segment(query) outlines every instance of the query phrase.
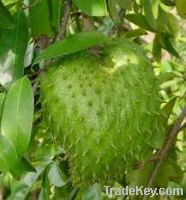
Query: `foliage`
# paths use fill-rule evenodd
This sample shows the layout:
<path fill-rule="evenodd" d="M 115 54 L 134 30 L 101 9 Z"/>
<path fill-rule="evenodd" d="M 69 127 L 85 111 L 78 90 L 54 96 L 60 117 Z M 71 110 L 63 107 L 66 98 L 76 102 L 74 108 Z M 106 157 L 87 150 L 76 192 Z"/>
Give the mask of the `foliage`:
<path fill-rule="evenodd" d="M 147 185 L 149 177 L 159 159 L 151 159 L 164 148 L 166 139 L 177 122 L 179 116 L 186 104 L 185 91 L 186 72 L 185 68 L 186 42 L 185 31 L 186 25 L 186 0 L 71 0 L 18 0 L 0 0 L 0 131 L 0 196 L 4 199 L 16 200 L 31 199 L 81 199 L 85 200 L 96 199 L 110 199 L 105 194 L 103 186 L 98 183 L 83 187 L 74 186 L 70 177 L 68 156 L 65 148 L 61 144 L 57 135 L 53 133 L 45 119 L 46 115 L 42 108 L 40 90 L 40 81 L 45 71 L 54 68 L 65 60 L 71 62 L 70 58 L 86 50 L 96 58 L 90 65 L 94 64 L 101 57 L 103 45 L 117 38 L 128 38 L 143 48 L 150 61 L 159 86 L 159 93 L 161 97 L 161 107 L 164 114 L 162 120 L 166 134 L 161 131 L 153 132 L 153 137 L 151 142 L 153 149 L 147 156 L 145 161 L 135 163 L 127 167 L 121 180 L 114 183 L 114 187 L 120 187 L 142 185 Z M 153 187 L 182 187 L 186 195 L 186 138 L 185 121 L 183 120 L 181 128 L 177 132 L 175 140 L 171 145 L 170 151 L 153 182 Z M 114 197 L 111 199 L 133 199 L 129 197 Z M 181 197 L 170 197 L 170 199 L 185 199 Z M 132 77 L 128 76 L 129 81 L 135 82 Z M 154 199 L 161 199 L 164 197 L 157 197 Z M 117 56 L 122 60 L 122 55 Z M 143 79 L 149 80 L 149 76 Z M 142 197 L 134 197 L 139 200 Z"/>

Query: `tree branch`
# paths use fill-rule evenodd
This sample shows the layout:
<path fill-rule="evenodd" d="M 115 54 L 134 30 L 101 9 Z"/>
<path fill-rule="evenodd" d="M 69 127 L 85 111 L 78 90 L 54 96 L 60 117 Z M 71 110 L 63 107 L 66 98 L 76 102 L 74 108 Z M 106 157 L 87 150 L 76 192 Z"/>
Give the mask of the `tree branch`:
<path fill-rule="evenodd" d="M 66 29 L 66 27 L 68 23 L 70 16 L 72 5 L 72 0 L 65 0 L 64 7 L 64 13 L 63 17 L 61 21 L 61 24 L 59 32 L 57 39 L 62 39 L 64 36 Z"/>
<path fill-rule="evenodd" d="M 163 146 L 159 153 L 159 159 L 156 164 L 153 171 L 152 172 L 149 177 L 147 185 L 148 188 L 152 187 L 154 181 L 156 177 L 158 172 L 166 159 L 167 159 L 168 155 L 169 152 L 172 145 L 176 139 L 178 134 L 185 126 L 185 124 L 181 125 L 183 121 L 186 116 L 186 106 L 182 111 L 176 123 L 170 132 L 166 140 L 165 141 Z M 148 196 L 144 196 L 143 200 L 147 200 L 148 198 Z"/>

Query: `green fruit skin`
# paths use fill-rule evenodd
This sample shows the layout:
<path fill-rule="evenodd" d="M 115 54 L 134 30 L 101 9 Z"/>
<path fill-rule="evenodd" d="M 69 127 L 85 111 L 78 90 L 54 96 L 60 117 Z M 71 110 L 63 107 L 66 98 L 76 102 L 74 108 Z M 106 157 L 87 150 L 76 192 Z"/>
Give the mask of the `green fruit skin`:
<path fill-rule="evenodd" d="M 124 39 L 118 39 L 108 44 L 104 47 L 102 57 L 98 58 L 86 52 L 77 53 L 69 56 L 63 60 L 60 66 L 54 66 L 49 69 L 42 79 L 41 92 L 43 107 L 44 111 L 53 133 L 59 135 L 64 146 L 68 153 L 69 157 L 71 177 L 74 184 L 81 186 L 86 186 L 96 182 L 103 184 L 107 184 L 120 179 L 124 174 L 127 166 L 134 164 L 137 161 L 143 161 L 150 150 L 151 135 L 163 130 L 161 123 L 161 117 L 160 102 L 156 83 L 151 64 L 145 56 L 143 50 L 131 41 Z"/>

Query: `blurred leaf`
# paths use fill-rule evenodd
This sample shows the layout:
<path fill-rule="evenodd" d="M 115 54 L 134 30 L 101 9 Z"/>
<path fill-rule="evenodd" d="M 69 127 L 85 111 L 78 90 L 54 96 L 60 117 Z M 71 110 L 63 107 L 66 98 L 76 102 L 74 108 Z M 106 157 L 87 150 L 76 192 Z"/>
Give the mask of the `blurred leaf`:
<path fill-rule="evenodd" d="M 168 36 L 167 34 L 162 34 L 161 37 L 163 45 L 163 48 L 169 52 L 169 53 L 178 58 L 180 58 L 180 56 L 177 50 L 174 45 L 173 40 L 173 38 Z"/>
<path fill-rule="evenodd" d="M 1 123 L 1 118 L 3 106 L 4 104 L 5 94 L 4 93 L 0 93 L 0 121 Z"/>
<path fill-rule="evenodd" d="M 73 0 L 74 4 L 84 13 L 91 16 L 106 16 L 107 14 L 107 9 L 106 0 L 87 0 L 89 1 L 85 0 Z"/>
<path fill-rule="evenodd" d="M 7 199 L 10 200 L 25 200 L 32 188 L 34 184 L 39 177 L 43 171 L 44 169 L 44 167 L 42 167 L 37 169 L 37 172 L 31 172 L 27 173 L 25 177 L 19 182 L 12 192 L 9 198 Z"/>
<path fill-rule="evenodd" d="M 118 9 L 118 5 L 116 0 L 107 0 L 107 5 L 109 13 L 110 16 L 114 23 L 115 22 L 117 24 L 121 23 L 121 21 L 119 15 L 119 11 L 121 10 Z"/>
<path fill-rule="evenodd" d="M 144 30 L 153 31 L 153 30 L 149 25 L 147 22 L 146 18 L 142 15 L 140 14 L 129 14 L 125 16 L 126 19 L 140 27 L 146 29 Z"/>
<path fill-rule="evenodd" d="M 21 175 L 26 169 L 24 165 L 23 165 L 19 159 L 14 146 L 12 144 L 6 137 L 0 134 L 0 171 L 9 171 L 14 175 Z"/>
<path fill-rule="evenodd" d="M 147 22 L 153 30 L 157 30 L 157 26 L 155 17 L 157 16 L 157 12 L 159 5 L 159 0 L 143 0 L 144 15 L 147 21 Z"/>
<path fill-rule="evenodd" d="M 161 84 L 170 80 L 174 79 L 175 77 L 179 77 L 176 73 L 172 72 L 164 72 L 166 73 L 162 73 L 157 77 L 158 79 L 159 84 Z"/>
<path fill-rule="evenodd" d="M 62 12 L 62 1 L 56 0 L 52 0 L 51 3 L 51 22 L 52 26 L 56 32 L 58 32 L 60 27 L 61 16 Z"/>
<path fill-rule="evenodd" d="M 7 30 L 3 30 L 1 34 L 0 35 L 0 44 L 1 42 L 0 49 L 0 84 L 7 87 L 16 80 L 21 77 L 22 77 L 24 68 L 24 58 L 26 50 L 28 39 L 27 19 L 23 11 L 21 9 L 15 16 L 16 20 L 16 22 L 15 20 L 16 25 L 14 29 Z"/>
<path fill-rule="evenodd" d="M 78 200 L 100 200 L 102 199 L 101 192 L 101 185 L 97 183 L 94 184 L 94 185 L 87 188 L 81 189 L 80 190 L 77 197 L 75 198 Z"/>
<path fill-rule="evenodd" d="M 9 200 L 25 200 L 28 194 L 29 186 L 24 183 L 20 182 L 17 186 L 14 191 L 13 191 L 8 199 Z"/>
<path fill-rule="evenodd" d="M 39 195 L 39 200 L 50 200 L 50 191 L 49 182 L 47 177 L 48 171 L 48 166 L 45 170 L 44 175 L 43 173 L 42 183 L 41 187 L 42 185 L 41 191 Z"/>
<path fill-rule="evenodd" d="M 152 52 L 155 59 L 156 60 L 159 62 L 161 60 L 162 56 L 162 47 L 160 37 L 161 37 L 160 34 L 157 33 L 155 36 L 153 43 L 153 45 Z"/>
<path fill-rule="evenodd" d="M 5 29 L 11 29 L 15 27 L 14 21 L 13 18 L 6 7 L 5 7 L 1 1 L 0 2 L 0 28 Z"/>
<path fill-rule="evenodd" d="M 91 47 L 107 41 L 107 37 L 96 31 L 92 31 L 88 32 L 81 32 L 74 35 L 72 35 L 52 45 L 47 48 L 37 56 L 34 63 L 36 64 L 37 63 L 43 60 L 54 58 L 61 56 L 67 55 L 68 54 L 77 52 Z"/>
<path fill-rule="evenodd" d="M 58 163 L 54 162 L 51 166 L 49 170 L 48 177 L 51 183 L 56 187 L 61 187 L 67 184 L 67 178 L 65 174 L 63 174 L 59 167 Z"/>
<path fill-rule="evenodd" d="M 53 37 L 54 35 L 51 25 L 52 24 L 51 19 L 49 8 L 49 1 L 47 0 L 42 0 L 35 2 L 35 0 L 29 0 L 29 5 L 33 5 L 34 6 L 30 6 L 29 11 L 29 17 L 32 33 L 33 38 L 36 39 L 40 36 L 42 36 Z"/>
<path fill-rule="evenodd" d="M 28 147 L 31 135 L 32 124 L 33 114 L 34 105 L 33 104 L 33 96 L 32 87 L 30 82 L 28 79 L 24 77 L 24 78 L 18 80 L 13 84 L 9 90 L 5 100 L 3 112 L 2 116 L 1 127 L 2 134 L 8 139 L 15 148 L 19 157 L 22 157 Z"/>
<path fill-rule="evenodd" d="M 124 9 L 131 10 L 132 8 L 133 0 L 124 0 L 126 1 L 122 0 L 118 0 L 118 3 L 120 7 Z"/>
<path fill-rule="evenodd" d="M 161 2 L 168 6 L 175 6 L 175 0 L 161 0 Z"/>
<path fill-rule="evenodd" d="M 186 0 L 176 0 L 176 8 L 178 13 L 181 17 L 186 18 Z"/>
<path fill-rule="evenodd" d="M 138 29 L 132 30 L 125 33 L 125 37 L 128 38 L 135 37 L 139 37 L 139 36 L 147 34 L 145 30 L 140 28 Z"/>
<path fill-rule="evenodd" d="M 167 34 L 172 36 L 173 37 L 177 36 L 177 35 L 179 32 L 179 24 L 177 18 L 171 13 L 167 12 L 161 8 L 160 10 L 159 8 L 159 14 L 157 22 L 158 26 L 158 32 L 163 34 L 167 33 Z"/>
<path fill-rule="evenodd" d="M 176 102 L 177 98 L 178 97 L 175 97 L 171 99 L 162 109 L 162 110 L 166 117 L 165 118 L 165 122 L 163 123 L 167 124 L 167 122 L 171 114 L 172 114 L 173 108 Z"/>
<path fill-rule="evenodd" d="M 138 169 L 129 168 L 128 171 L 127 175 L 127 179 L 130 184 L 130 187 L 142 186 L 146 186 L 148 179 L 149 175 L 153 168 L 153 163 L 149 163 L 151 164 L 147 164 L 143 167 Z"/>

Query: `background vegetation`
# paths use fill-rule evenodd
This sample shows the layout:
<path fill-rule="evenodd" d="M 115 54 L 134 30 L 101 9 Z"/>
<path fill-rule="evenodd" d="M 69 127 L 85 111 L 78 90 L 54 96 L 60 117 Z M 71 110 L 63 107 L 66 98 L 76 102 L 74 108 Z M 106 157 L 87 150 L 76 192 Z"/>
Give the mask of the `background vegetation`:
<path fill-rule="evenodd" d="M 144 48 L 153 65 L 155 74 L 160 85 L 160 93 L 162 100 L 162 107 L 166 114 L 165 119 L 166 135 L 154 135 L 154 154 L 149 156 L 148 160 L 144 163 L 138 163 L 127 171 L 125 179 L 120 183 L 115 183 L 115 187 L 120 187 L 140 185 L 146 185 L 156 187 L 183 187 L 186 197 L 186 132 L 185 128 L 186 124 L 185 118 L 186 112 L 186 69 L 186 25 L 185 21 L 186 15 L 186 0 L 180 0 L 72 0 L 0 0 L 0 117 L 1 121 L 0 148 L 0 199 L 18 200 L 29 199 L 44 199 L 66 200 L 77 199 L 90 200 L 109 199 L 105 196 L 103 188 L 98 184 L 85 188 L 79 188 L 73 187 L 68 174 L 68 161 L 65 156 L 65 150 L 59 145 L 57 140 L 48 128 L 43 118 L 40 99 L 40 79 L 46 68 L 58 58 L 88 48 L 95 53 L 99 50 L 98 45 L 102 44 L 107 38 L 125 37 L 133 40 Z M 150 199 L 185 199 L 185 197 L 156 197 Z M 133 199 L 129 197 L 112 197 L 112 199 Z M 142 197 L 132 197 L 137 199 Z"/>

